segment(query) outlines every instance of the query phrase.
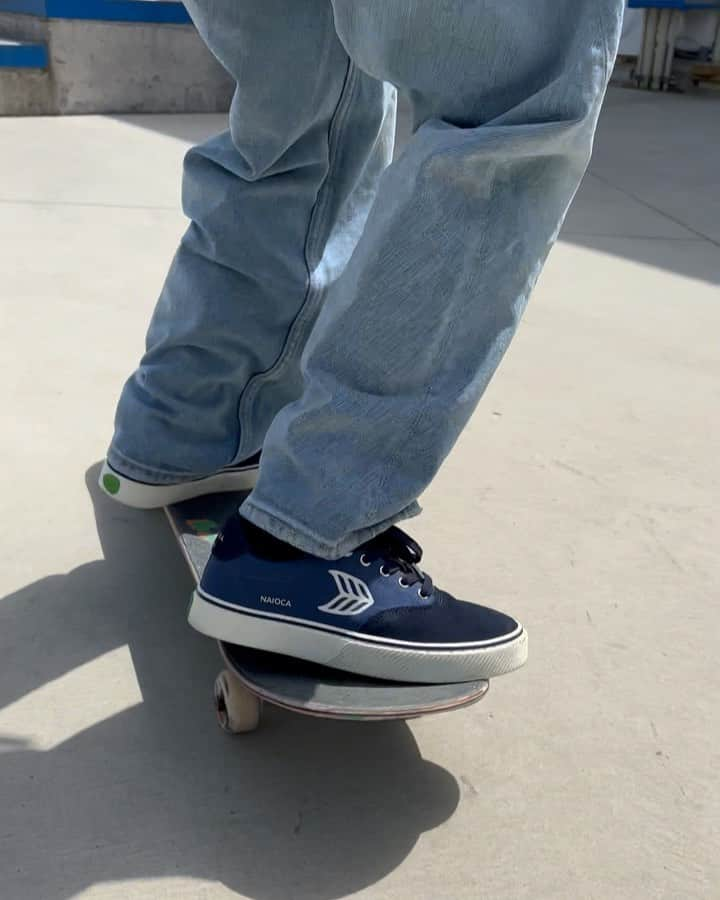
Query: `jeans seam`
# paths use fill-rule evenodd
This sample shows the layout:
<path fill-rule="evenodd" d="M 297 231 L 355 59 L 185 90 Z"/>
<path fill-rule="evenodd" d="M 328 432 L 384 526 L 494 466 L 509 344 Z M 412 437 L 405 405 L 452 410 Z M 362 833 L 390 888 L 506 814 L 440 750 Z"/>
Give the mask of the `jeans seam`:
<path fill-rule="evenodd" d="M 328 129 L 328 165 L 326 174 L 318 191 L 309 219 L 304 248 L 304 259 L 307 272 L 307 286 L 304 298 L 289 329 L 283 346 L 275 362 L 267 369 L 252 376 L 238 400 L 237 418 L 240 425 L 240 440 L 233 461 L 247 455 L 258 448 L 248 448 L 246 442 L 246 431 L 242 426 L 245 411 L 253 402 L 260 388 L 269 381 L 277 379 L 287 362 L 291 359 L 302 339 L 305 324 L 323 293 L 313 282 L 313 253 L 322 233 L 325 222 L 325 214 L 329 200 L 331 178 L 341 134 L 350 110 L 350 101 L 357 82 L 357 69 L 349 59 L 344 80 Z"/>

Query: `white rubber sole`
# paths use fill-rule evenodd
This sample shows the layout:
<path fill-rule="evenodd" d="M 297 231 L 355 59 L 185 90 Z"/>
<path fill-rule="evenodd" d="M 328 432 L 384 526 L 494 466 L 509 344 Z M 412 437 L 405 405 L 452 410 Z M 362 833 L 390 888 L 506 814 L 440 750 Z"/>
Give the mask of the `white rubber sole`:
<path fill-rule="evenodd" d="M 399 646 L 400 642 L 362 640 L 348 635 L 326 631 L 256 614 L 245 614 L 240 610 L 226 608 L 205 598 L 199 590 L 194 590 L 188 616 L 189 624 L 202 633 L 220 640 L 244 646 L 288 655 L 356 674 L 396 681 L 423 683 L 450 683 L 492 678 L 511 672 L 526 663 L 528 648 L 527 633 L 521 628 L 509 641 L 464 649 L 415 648 Z"/>
<path fill-rule="evenodd" d="M 250 491 L 257 481 L 258 467 L 254 466 L 227 470 L 205 478 L 175 484 L 159 485 L 141 483 L 128 478 L 116 471 L 105 460 L 99 478 L 99 486 L 104 493 L 121 504 L 140 509 L 151 509 L 163 507 L 208 494 L 235 491 Z"/>

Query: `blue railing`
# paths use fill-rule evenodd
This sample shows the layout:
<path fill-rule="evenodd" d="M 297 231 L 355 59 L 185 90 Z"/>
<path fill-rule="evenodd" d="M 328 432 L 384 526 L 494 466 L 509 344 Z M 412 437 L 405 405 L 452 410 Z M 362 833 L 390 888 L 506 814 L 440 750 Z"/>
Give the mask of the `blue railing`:
<path fill-rule="evenodd" d="M 48 57 L 47 50 L 44 44 L 37 44 L 26 42 L 19 42 L 8 40 L 0 40 L 0 68 L 46 68 L 48 64 Z"/>
<path fill-rule="evenodd" d="M 702 2 L 702 0 L 675 0 L 629 0 L 628 6 L 631 8 L 669 8 L 681 10 L 713 10 L 720 9 L 720 2 L 717 0 L 707 0 L 707 2 Z"/>
<path fill-rule="evenodd" d="M 172 0 L 0 0 L 0 12 L 11 12 L 51 18 L 79 19 L 177 24 L 188 24 L 191 20 L 183 4 Z"/>

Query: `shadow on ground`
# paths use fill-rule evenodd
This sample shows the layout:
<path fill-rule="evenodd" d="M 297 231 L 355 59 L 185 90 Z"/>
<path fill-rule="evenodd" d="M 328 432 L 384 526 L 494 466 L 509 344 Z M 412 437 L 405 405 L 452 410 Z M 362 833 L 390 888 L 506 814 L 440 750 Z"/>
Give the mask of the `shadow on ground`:
<path fill-rule="evenodd" d="M 561 236 L 562 241 L 712 284 L 720 284 L 720 190 L 716 173 L 716 148 L 720 139 L 720 96 L 700 93 L 684 95 L 611 88 L 602 112 L 589 171 L 571 208 Z M 678 285 L 679 302 L 687 297 L 688 285 Z"/>
<path fill-rule="evenodd" d="M 220 133 L 228 127 L 228 113 L 161 113 L 147 113 L 145 114 L 121 114 L 113 115 L 106 117 L 125 125 L 130 125 L 144 130 L 192 144 L 199 143 L 211 136 Z"/>
<path fill-rule="evenodd" d="M 451 817 L 460 797 L 457 782 L 447 771 L 421 757 L 410 729 L 403 723 L 345 723 L 309 719 L 270 708 L 258 733 L 234 739 L 218 731 L 211 704 L 211 684 L 220 664 L 214 643 L 194 633 L 185 623 L 184 602 L 192 586 L 162 513 L 140 513 L 115 505 L 96 490 L 97 465 L 86 474 L 105 558 L 63 575 L 45 578 L 4 599 L 0 605 L 0 649 L 4 672 L 0 686 L 1 707 L 116 647 L 129 646 L 143 701 L 96 724 L 47 751 L 25 746 L 10 735 L 2 741 L 3 817 L 0 851 L 5 897 L 56 900 L 72 897 L 89 885 L 112 880 L 180 876 L 219 881 L 246 896 L 271 900 L 334 898 L 352 893 L 388 874 L 407 856 L 421 833 Z M 113 688 L 87 679 L 89 693 Z"/>

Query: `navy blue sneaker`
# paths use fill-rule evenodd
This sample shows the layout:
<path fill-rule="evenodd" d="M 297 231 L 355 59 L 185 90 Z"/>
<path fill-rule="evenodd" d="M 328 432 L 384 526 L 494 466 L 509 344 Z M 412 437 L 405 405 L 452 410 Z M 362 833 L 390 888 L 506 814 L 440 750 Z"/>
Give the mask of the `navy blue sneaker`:
<path fill-rule="evenodd" d="M 443 683 L 495 677 L 521 667 L 527 659 L 527 634 L 518 622 L 501 612 L 457 599 L 433 585 L 431 578 L 419 569 L 421 547 L 395 526 L 334 563 L 305 553 L 265 533 L 236 513 L 226 524 L 217 539 L 189 611 L 189 623 L 204 634 L 233 643 L 292 656 L 358 674 L 397 681 Z"/>
<path fill-rule="evenodd" d="M 252 457 L 239 463 L 231 465 L 209 475 L 189 480 L 160 484 L 142 482 L 128 476 L 113 468 L 107 460 L 103 463 L 99 478 L 99 485 L 103 492 L 124 505 L 141 509 L 152 509 L 167 506 L 202 495 L 233 491 L 250 491 L 256 483 L 259 470 L 260 452 Z"/>

